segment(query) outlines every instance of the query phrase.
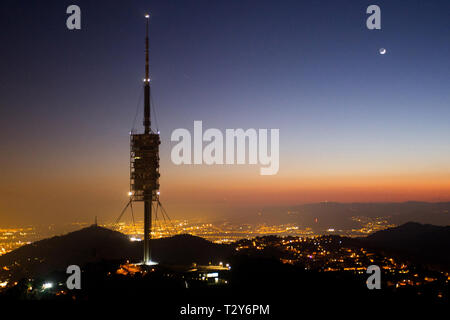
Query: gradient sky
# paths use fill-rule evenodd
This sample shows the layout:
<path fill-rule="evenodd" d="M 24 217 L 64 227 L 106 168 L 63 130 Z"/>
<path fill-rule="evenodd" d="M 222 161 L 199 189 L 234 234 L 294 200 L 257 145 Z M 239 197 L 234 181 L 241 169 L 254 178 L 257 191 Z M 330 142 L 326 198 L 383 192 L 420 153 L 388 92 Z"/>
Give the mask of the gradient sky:
<path fill-rule="evenodd" d="M 347 202 L 361 201 L 450 200 L 450 1 L 255 1 L 240 0 L 200 1 L 24 1 L 2 0 L 0 6 L 0 224 L 44 223 L 90 220 L 98 214 L 100 222 L 114 221 L 127 199 L 129 184 L 129 132 L 132 127 L 142 129 L 142 81 L 144 69 L 144 12 L 152 12 L 150 36 L 152 91 L 161 138 L 161 198 L 171 216 L 177 218 L 203 217 L 208 219 L 237 212 L 252 212 L 265 205 L 286 205 L 327 200 Z M 276 176 L 259 176 L 259 166 L 175 166 L 170 162 L 171 132 L 177 128 L 193 129 L 193 120 L 202 120 L 204 128 L 280 128 L 280 170 Z M 82 30 L 69 32 L 66 27 L 66 7 L 72 4 L 80 5 L 82 15 Z M 366 7 L 378 3 L 382 12 L 382 30 L 369 31 L 365 25 Z M 385 56 L 377 52 L 382 46 L 388 50 Z"/>

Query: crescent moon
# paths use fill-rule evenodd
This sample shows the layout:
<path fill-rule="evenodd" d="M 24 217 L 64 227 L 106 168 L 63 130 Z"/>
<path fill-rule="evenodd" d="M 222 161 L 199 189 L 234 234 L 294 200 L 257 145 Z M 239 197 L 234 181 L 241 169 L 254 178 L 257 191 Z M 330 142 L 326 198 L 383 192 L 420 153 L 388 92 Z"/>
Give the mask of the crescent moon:
<path fill-rule="evenodd" d="M 380 54 L 383 55 L 386 53 L 386 49 L 385 48 L 381 48 L 379 51 Z"/>

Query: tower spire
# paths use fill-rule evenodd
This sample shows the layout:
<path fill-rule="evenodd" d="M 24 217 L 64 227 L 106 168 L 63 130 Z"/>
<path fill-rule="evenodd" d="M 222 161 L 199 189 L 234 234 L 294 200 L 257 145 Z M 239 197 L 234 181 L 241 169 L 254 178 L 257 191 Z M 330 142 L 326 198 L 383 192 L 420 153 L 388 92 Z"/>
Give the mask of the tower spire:
<path fill-rule="evenodd" d="M 145 52 L 145 68 L 144 91 L 144 120 L 143 122 L 145 130 L 145 133 L 150 133 L 151 126 L 150 115 L 150 86 L 149 63 L 149 24 L 150 14 L 145 14 L 146 22 L 146 36 L 145 43 L 146 47 Z"/>

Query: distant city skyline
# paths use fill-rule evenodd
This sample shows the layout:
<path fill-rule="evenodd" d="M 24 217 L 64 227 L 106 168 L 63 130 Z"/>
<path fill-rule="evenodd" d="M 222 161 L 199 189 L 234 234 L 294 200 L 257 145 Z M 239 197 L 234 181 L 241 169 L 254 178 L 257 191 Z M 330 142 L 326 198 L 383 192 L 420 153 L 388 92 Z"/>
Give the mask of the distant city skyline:
<path fill-rule="evenodd" d="M 75 221 L 90 221 L 96 215 L 103 221 L 115 219 L 126 201 L 129 188 L 129 131 L 134 128 L 142 131 L 142 79 L 144 75 L 144 14 L 150 10 L 150 66 L 153 99 L 157 115 L 152 124 L 161 131 L 161 199 L 172 217 L 177 219 L 257 213 L 262 207 L 288 205 L 325 201 L 352 202 L 450 201 L 450 108 L 450 54 L 449 1 L 376 2 L 382 8 L 382 30 L 368 30 L 365 23 L 368 1 L 285 1 L 281 3 L 273 1 L 134 1 L 121 4 L 104 1 L 77 1 L 82 13 L 82 29 L 77 31 L 68 31 L 65 24 L 68 1 L 48 2 L 30 1 L 25 4 L 7 0 L 0 4 L 1 40 L 0 111 L 0 192 L 0 224 Z M 170 134 L 177 128 L 193 128 L 194 120 L 202 120 L 205 128 L 280 128 L 280 167 L 277 176 L 259 176 L 259 165 L 176 166 L 170 160 Z M 386 54 L 379 55 L 380 48 L 386 48 Z"/>

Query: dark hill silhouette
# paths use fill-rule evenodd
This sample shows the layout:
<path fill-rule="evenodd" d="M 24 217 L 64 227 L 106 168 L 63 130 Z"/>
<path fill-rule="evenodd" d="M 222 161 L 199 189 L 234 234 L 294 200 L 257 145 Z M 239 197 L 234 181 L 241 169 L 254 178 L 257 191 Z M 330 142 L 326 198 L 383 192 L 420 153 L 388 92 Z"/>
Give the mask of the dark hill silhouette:
<path fill-rule="evenodd" d="M 65 270 L 69 265 L 74 264 L 82 266 L 88 263 L 108 260 L 112 261 L 127 260 L 138 262 L 142 259 L 142 242 L 131 242 L 127 236 L 119 232 L 96 226 L 92 226 L 61 236 L 57 236 L 26 245 L 0 257 L 0 267 L 6 266 L 11 267 L 15 276 L 20 277 L 48 272 L 54 270 Z M 155 261 L 165 264 L 188 265 L 193 263 L 206 264 L 212 262 L 225 261 L 227 257 L 231 255 L 234 250 L 232 246 L 215 244 L 201 238 L 189 235 L 179 235 L 172 237 L 152 240 L 152 255 Z"/>
<path fill-rule="evenodd" d="M 384 250 L 392 253 L 399 254 L 413 261 L 425 264 L 431 265 L 435 264 L 444 266 L 448 269 L 450 266 L 450 226 L 437 226 L 410 222 L 400 226 L 377 232 L 365 238 L 361 239 L 363 243 L 367 246 Z"/>
<path fill-rule="evenodd" d="M 191 264 L 192 262 L 196 262 L 200 264 L 207 264 L 210 262 L 217 263 L 220 261 L 225 261 L 234 251 L 234 246 L 228 245 L 215 244 L 203 238 L 186 234 L 180 234 L 169 238 L 157 239 L 152 241 L 152 254 L 155 258 L 155 260 L 166 264 Z M 142 254 L 142 250 L 140 248 L 138 255 L 138 260 Z"/>

